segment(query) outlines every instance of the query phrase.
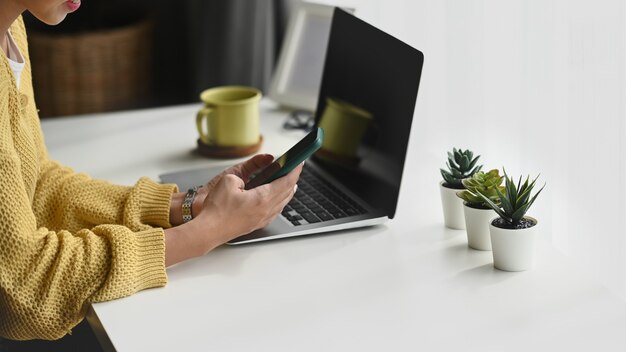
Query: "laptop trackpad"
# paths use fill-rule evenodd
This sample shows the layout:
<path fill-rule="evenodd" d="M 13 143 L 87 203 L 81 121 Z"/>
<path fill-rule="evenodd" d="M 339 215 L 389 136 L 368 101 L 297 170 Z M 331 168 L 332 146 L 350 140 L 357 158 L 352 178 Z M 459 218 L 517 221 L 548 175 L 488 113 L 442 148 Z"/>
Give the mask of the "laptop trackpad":
<path fill-rule="evenodd" d="M 226 169 L 230 165 L 220 165 L 218 166 L 206 167 L 202 168 L 183 170 L 159 175 L 160 183 L 173 183 L 178 185 L 179 189 L 183 192 L 190 188 L 206 184 L 209 181 Z"/>

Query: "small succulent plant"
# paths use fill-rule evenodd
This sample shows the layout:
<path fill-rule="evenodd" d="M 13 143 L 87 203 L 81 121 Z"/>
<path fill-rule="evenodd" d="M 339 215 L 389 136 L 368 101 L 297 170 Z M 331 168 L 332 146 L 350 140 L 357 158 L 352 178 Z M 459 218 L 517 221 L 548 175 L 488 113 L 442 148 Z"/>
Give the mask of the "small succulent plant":
<path fill-rule="evenodd" d="M 444 186 L 449 188 L 460 189 L 464 188 L 462 180 L 472 176 L 477 172 L 481 170 L 482 165 L 476 165 L 480 155 L 474 157 L 473 152 L 469 150 L 465 150 L 453 148 L 453 152 L 448 152 L 448 160 L 447 164 L 448 170 L 440 169 L 444 181 Z"/>
<path fill-rule="evenodd" d="M 504 192 L 496 190 L 500 204 L 491 200 L 488 195 L 482 194 L 479 190 L 478 194 L 489 207 L 493 209 L 500 217 L 501 221 L 494 223 L 495 226 L 513 229 L 518 229 L 530 227 L 535 224 L 531 221 L 523 217 L 532 205 L 545 186 L 545 185 L 531 197 L 531 193 L 535 185 L 538 175 L 531 183 L 528 176 L 523 184 L 521 175 L 516 185 L 513 179 L 508 176 L 504 169 L 505 187 Z"/>
<path fill-rule="evenodd" d="M 462 183 L 467 190 L 458 193 L 458 196 L 466 202 L 468 206 L 476 208 L 489 209 L 491 208 L 478 193 L 482 194 L 491 200 L 495 205 L 500 205 L 500 199 L 498 195 L 498 190 L 501 194 L 505 191 L 505 187 L 501 185 L 504 178 L 505 177 L 500 175 L 498 169 L 492 169 L 486 173 L 482 171 L 475 173 L 472 177 L 462 180 Z"/>

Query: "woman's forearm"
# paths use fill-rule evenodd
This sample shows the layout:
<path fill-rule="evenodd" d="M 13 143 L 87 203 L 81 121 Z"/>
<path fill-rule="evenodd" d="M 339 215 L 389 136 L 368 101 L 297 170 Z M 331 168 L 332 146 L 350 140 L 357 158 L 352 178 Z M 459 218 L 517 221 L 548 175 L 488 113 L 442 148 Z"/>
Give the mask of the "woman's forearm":
<path fill-rule="evenodd" d="M 208 221 L 200 221 L 203 219 L 196 219 L 179 226 L 173 227 L 165 230 L 165 266 L 167 267 L 191 258 L 203 255 L 219 245 L 221 243 L 214 243 L 210 240 L 214 237 L 206 235 L 216 230 L 207 226 Z"/>

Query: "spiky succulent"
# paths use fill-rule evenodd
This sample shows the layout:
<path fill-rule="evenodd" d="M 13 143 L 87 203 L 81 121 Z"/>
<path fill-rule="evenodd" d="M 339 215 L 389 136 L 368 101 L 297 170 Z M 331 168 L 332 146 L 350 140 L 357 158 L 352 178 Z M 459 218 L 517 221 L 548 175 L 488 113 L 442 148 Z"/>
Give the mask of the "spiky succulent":
<path fill-rule="evenodd" d="M 447 164 L 448 170 L 440 169 L 444 181 L 444 186 L 457 189 L 463 189 L 462 180 L 472 176 L 477 172 L 481 170 L 482 165 L 476 165 L 480 155 L 479 155 L 474 158 L 472 151 L 453 148 L 453 152 L 448 152 L 448 160 Z"/>
<path fill-rule="evenodd" d="M 492 169 L 486 173 L 481 171 L 475 173 L 472 177 L 462 180 L 462 183 L 467 190 L 458 193 L 458 196 L 466 202 L 469 207 L 482 208 L 490 209 L 489 205 L 477 194 L 479 193 L 488 197 L 491 201 L 497 205 L 500 205 L 500 200 L 497 192 L 504 193 L 505 187 L 501 185 L 504 178 L 505 177 L 500 175 L 498 169 Z"/>
<path fill-rule="evenodd" d="M 523 184 L 521 175 L 516 185 L 513 179 L 508 176 L 504 169 L 505 187 L 505 192 L 497 191 L 498 196 L 500 203 L 499 205 L 491 200 L 487 195 L 478 192 L 478 194 L 484 201 L 491 208 L 500 216 L 509 227 L 514 228 L 518 227 L 524 216 L 528 210 L 532 205 L 545 186 L 545 185 L 531 197 L 531 193 L 535 185 L 538 176 L 529 183 L 529 176 Z"/>

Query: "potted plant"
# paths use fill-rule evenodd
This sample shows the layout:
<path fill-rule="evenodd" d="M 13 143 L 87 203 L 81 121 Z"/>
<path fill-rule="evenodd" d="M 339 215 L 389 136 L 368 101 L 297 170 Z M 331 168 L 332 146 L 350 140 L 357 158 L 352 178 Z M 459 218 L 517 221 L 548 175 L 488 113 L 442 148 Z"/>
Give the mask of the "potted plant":
<path fill-rule="evenodd" d="M 470 178 L 464 179 L 462 182 L 466 190 L 457 193 L 457 196 L 463 200 L 463 207 L 469 247 L 479 250 L 492 250 L 489 227 L 490 221 L 497 215 L 489 205 L 478 195 L 479 193 L 489 198 L 494 204 L 499 205 L 500 201 L 498 196 L 498 192 L 503 193 L 505 188 L 501 185 L 504 177 L 500 175 L 498 169 L 493 169 L 485 173 L 481 171 L 476 173 Z"/>
<path fill-rule="evenodd" d="M 440 184 L 440 191 L 443 209 L 445 226 L 454 229 L 465 229 L 465 225 L 462 200 L 457 197 L 456 193 L 464 188 L 462 180 L 472 176 L 482 168 L 482 165 L 476 165 L 480 156 L 473 157 L 473 151 L 453 148 L 453 152 L 448 152 L 448 160 L 447 164 L 448 170 L 440 169 L 443 180 Z"/>
<path fill-rule="evenodd" d="M 504 192 L 497 191 L 500 204 L 491 200 L 488 196 L 478 192 L 478 195 L 500 216 L 490 221 L 490 232 L 494 262 L 494 266 L 498 269 L 506 271 L 523 271 L 531 268 L 533 263 L 535 240 L 538 222 L 535 218 L 525 215 L 543 189 L 545 185 L 531 197 L 538 175 L 531 183 L 528 176 L 523 184 L 521 175 L 517 184 L 504 171 L 505 183 L 505 188 Z"/>

